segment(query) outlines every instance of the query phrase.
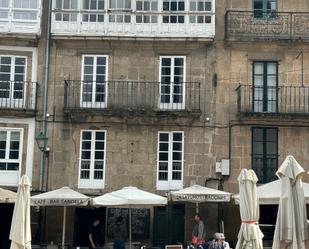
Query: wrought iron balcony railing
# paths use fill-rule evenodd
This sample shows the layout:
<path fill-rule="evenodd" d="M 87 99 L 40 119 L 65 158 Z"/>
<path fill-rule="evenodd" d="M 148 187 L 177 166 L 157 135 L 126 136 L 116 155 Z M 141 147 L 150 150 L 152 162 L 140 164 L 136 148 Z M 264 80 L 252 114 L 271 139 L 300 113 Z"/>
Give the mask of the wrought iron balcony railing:
<path fill-rule="evenodd" d="M 226 38 L 230 40 L 300 40 L 309 40 L 309 26 L 304 24 L 309 23 L 309 12 L 267 12 L 267 13 L 259 11 L 238 11 L 230 10 L 226 12 L 225 21 Z"/>
<path fill-rule="evenodd" d="M 17 81 L 0 81 L 0 110 L 8 109 L 13 110 L 31 111 L 32 112 L 36 111 L 36 99 L 37 83 L 35 82 L 21 81 L 23 82 Z"/>
<path fill-rule="evenodd" d="M 119 111 L 175 111 L 196 112 L 200 112 L 200 83 L 192 82 L 183 82 L 171 83 L 128 81 L 120 81 L 92 82 L 69 80 L 65 80 L 64 89 L 64 107 L 66 112 L 71 111 L 79 111 L 83 110 L 88 111 L 91 109 L 102 112 Z"/>
<path fill-rule="evenodd" d="M 236 89 L 237 95 L 237 112 L 240 114 L 260 114 L 267 115 L 265 114 L 280 115 L 309 115 L 309 86 L 291 86 L 267 87 L 247 85 L 241 85 Z"/>

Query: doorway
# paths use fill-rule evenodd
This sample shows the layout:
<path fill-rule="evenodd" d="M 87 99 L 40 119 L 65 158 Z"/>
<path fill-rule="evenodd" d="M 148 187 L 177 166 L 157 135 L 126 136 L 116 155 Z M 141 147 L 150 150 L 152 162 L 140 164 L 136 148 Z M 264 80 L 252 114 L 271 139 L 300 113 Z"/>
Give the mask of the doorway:
<path fill-rule="evenodd" d="M 105 222 L 106 208 L 86 209 L 88 208 L 76 208 L 75 213 L 75 217 L 74 242 L 74 246 L 87 247 L 89 246 L 89 230 L 92 224 L 92 223 L 95 219 L 99 219 L 100 221 L 100 244 L 103 246 L 105 242 Z"/>
<path fill-rule="evenodd" d="M 153 243 L 155 247 L 159 247 L 163 248 L 169 244 L 177 244 L 179 243 L 184 244 L 185 240 L 185 205 L 181 204 L 175 205 L 169 205 L 166 207 L 156 207 L 154 210 L 154 226 Z"/>
<path fill-rule="evenodd" d="M 14 208 L 14 204 L 0 204 L 0 235 L 1 233 L 0 240 L 0 248 L 3 249 L 8 249 L 10 248 L 10 244 L 9 235 L 11 226 L 11 222 Z"/>

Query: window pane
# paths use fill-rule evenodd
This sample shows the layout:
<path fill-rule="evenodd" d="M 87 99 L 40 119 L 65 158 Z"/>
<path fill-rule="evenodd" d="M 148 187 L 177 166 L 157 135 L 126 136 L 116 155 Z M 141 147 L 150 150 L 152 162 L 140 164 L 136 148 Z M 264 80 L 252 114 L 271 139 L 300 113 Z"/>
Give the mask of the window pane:
<path fill-rule="evenodd" d="M 85 140 L 91 140 L 91 132 L 83 132 L 82 135 L 82 139 Z"/>
<path fill-rule="evenodd" d="M 167 133 L 160 133 L 160 141 L 168 141 L 169 139 L 169 134 Z"/>

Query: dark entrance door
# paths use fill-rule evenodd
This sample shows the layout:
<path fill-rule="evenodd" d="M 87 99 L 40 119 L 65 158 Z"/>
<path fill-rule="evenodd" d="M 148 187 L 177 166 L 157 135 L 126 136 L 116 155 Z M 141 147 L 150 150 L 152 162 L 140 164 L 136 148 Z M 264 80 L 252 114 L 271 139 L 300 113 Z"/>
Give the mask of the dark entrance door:
<path fill-rule="evenodd" d="M 89 245 L 89 230 L 91 226 L 94 219 L 100 219 L 101 240 L 101 244 L 104 245 L 105 235 L 105 222 L 106 208 L 89 209 L 83 208 L 76 208 L 75 215 L 75 219 L 74 240 L 74 246 L 88 247 Z"/>
<path fill-rule="evenodd" d="M 180 204 L 176 205 L 170 205 L 166 207 L 158 207 L 154 209 L 154 227 L 153 242 L 154 246 L 163 248 L 166 244 L 175 244 L 180 243 L 184 244 L 185 240 L 184 238 L 185 230 L 185 224 L 184 220 L 185 214 L 185 206 Z"/>
<path fill-rule="evenodd" d="M 9 249 L 10 247 L 10 243 L 9 236 L 11 224 L 12 217 L 14 206 L 13 204 L 0 204 L 0 248 L 3 249 Z"/>

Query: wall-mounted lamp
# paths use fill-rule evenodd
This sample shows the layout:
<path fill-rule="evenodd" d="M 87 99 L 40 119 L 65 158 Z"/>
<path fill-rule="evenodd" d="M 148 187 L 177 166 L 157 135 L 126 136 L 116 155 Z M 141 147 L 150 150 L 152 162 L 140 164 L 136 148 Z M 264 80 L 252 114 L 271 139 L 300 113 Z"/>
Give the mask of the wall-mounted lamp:
<path fill-rule="evenodd" d="M 45 135 L 41 130 L 38 135 L 36 137 L 36 141 L 39 148 L 42 152 L 46 152 L 49 151 L 49 148 L 47 147 L 46 146 L 47 137 Z"/>

